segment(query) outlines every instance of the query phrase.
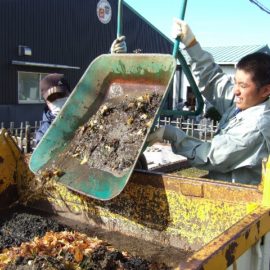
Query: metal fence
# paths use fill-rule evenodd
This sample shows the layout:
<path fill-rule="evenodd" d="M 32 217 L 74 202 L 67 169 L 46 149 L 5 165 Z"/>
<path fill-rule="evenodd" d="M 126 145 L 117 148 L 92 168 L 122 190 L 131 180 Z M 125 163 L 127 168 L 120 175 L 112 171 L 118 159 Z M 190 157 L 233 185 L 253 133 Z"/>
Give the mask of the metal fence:
<path fill-rule="evenodd" d="M 9 126 L 5 126 L 3 122 L 2 121 L 0 127 L 6 129 L 12 137 L 17 144 L 20 149 L 25 153 L 31 153 L 35 147 L 36 145 L 35 137 L 35 133 L 39 127 L 40 126 L 40 122 L 36 121 L 34 125 L 35 126 L 31 126 L 28 121 L 24 122 L 21 122 L 19 126 L 15 128 L 14 122 L 9 122 Z"/>
<path fill-rule="evenodd" d="M 197 122 L 195 119 L 187 119 L 181 118 L 171 119 L 170 117 L 166 117 L 162 119 L 158 119 L 157 126 L 170 125 L 177 127 L 185 131 L 187 135 L 197 138 L 201 140 L 208 141 L 212 139 L 215 133 L 218 123 L 213 123 L 215 122 L 208 119 L 204 118 Z M 20 127 L 14 127 L 14 122 L 10 122 L 9 126 L 4 126 L 4 123 L 1 123 L 1 128 L 7 129 L 9 133 L 13 138 L 21 150 L 25 153 L 31 153 L 36 145 L 35 137 L 35 133 L 40 126 L 40 122 L 36 121 L 33 127 L 27 122 L 21 122 Z"/>
<path fill-rule="evenodd" d="M 186 119 L 179 117 L 181 118 L 172 119 L 169 117 L 165 117 L 162 119 L 158 119 L 158 123 L 157 126 L 170 125 L 177 127 L 182 130 L 186 132 L 187 135 L 197 138 L 204 141 L 210 141 L 213 137 L 217 129 L 218 123 L 208 119 L 204 118 L 200 120 L 192 119 Z"/>

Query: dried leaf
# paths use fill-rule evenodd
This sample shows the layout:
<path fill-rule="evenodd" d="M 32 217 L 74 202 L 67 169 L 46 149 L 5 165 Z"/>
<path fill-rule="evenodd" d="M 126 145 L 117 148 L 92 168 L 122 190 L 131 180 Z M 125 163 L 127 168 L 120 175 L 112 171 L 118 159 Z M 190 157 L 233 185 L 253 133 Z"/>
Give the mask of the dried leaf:
<path fill-rule="evenodd" d="M 76 246 L 75 251 L 74 258 L 77 263 L 81 262 L 83 258 L 83 254 L 81 250 L 77 247 Z"/>
<path fill-rule="evenodd" d="M 87 159 L 86 154 L 83 158 L 83 160 L 79 163 L 82 165 L 88 162 L 88 157 Z"/>

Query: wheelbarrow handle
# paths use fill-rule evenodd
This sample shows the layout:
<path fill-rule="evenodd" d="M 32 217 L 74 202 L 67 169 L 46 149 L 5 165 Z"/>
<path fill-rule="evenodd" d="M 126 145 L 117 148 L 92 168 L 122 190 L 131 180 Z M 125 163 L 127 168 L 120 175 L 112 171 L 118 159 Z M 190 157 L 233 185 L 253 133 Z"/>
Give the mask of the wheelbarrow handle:
<path fill-rule="evenodd" d="M 182 20 L 184 19 L 185 15 L 186 8 L 187 4 L 187 0 L 182 0 L 184 1 L 181 1 L 180 13 L 180 17 L 178 17 Z M 178 37 L 175 39 L 173 51 L 172 55 L 176 58 L 177 58 L 179 47 L 180 42 L 180 38 Z"/>
<path fill-rule="evenodd" d="M 204 105 L 204 102 L 200 92 L 186 61 L 184 57 L 180 51 L 179 50 L 180 38 L 178 37 L 175 39 L 173 51 L 172 55 L 179 60 L 180 63 L 184 73 L 185 74 L 197 101 L 197 109 L 193 112 L 188 112 L 181 110 L 162 110 L 161 114 L 165 116 L 173 116 L 177 117 L 182 116 L 187 116 L 198 115 L 202 113 Z M 185 13 L 187 4 L 187 0 L 181 0 L 180 15 L 179 19 L 183 20 L 185 16 Z"/>
<path fill-rule="evenodd" d="M 123 5 L 122 4 L 123 0 L 118 0 L 118 11 L 117 15 L 118 13 L 117 18 L 117 38 L 121 36 L 122 34 L 122 19 L 123 7 L 122 7 Z"/>

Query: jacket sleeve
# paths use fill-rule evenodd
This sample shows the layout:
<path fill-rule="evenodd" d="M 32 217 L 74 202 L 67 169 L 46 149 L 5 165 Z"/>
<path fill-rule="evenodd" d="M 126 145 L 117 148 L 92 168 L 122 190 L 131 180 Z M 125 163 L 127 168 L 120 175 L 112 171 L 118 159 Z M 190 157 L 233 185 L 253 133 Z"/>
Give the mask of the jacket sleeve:
<path fill-rule="evenodd" d="M 35 137 L 36 141 L 36 145 L 38 144 L 49 127 L 50 127 L 51 123 L 51 122 L 47 117 L 45 112 L 43 112 L 43 115 L 41 123 L 39 128 L 36 132 Z"/>
<path fill-rule="evenodd" d="M 197 44 L 186 50 L 191 59 L 191 62 L 190 62 L 193 75 L 200 91 L 205 98 L 222 114 L 232 105 L 232 101 L 234 97 L 233 92 L 233 83 L 231 77 L 224 73 L 218 64 L 215 63 L 213 58 L 211 54 L 203 50 L 202 49 L 199 43 Z"/>
<path fill-rule="evenodd" d="M 254 130 L 248 135 L 244 136 L 240 133 L 236 137 L 235 134 L 228 134 L 216 135 L 211 142 L 207 142 L 188 136 L 181 129 L 169 126 L 165 128 L 164 139 L 170 141 L 174 153 L 187 157 L 192 166 L 211 171 L 219 171 L 224 173 L 229 172 L 235 169 L 256 164 L 257 160 L 253 160 L 252 158 L 248 158 L 257 149 L 258 145 L 263 139 L 262 135 L 258 130 Z"/>

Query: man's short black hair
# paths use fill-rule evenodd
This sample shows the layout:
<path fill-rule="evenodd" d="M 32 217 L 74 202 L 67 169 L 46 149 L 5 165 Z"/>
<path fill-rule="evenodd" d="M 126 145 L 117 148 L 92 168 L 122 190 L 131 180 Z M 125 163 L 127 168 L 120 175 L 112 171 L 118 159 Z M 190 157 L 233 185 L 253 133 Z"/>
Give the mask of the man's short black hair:
<path fill-rule="evenodd" d="M 257 52 L 248 55 L 242 58 L 238 63 L 236 67 L 237 69 L 242 70 L 251 74 L 252 74 L 252 79 L 253 81 L 256 85 L 258 89 L 259 89 L 264 86 L 270 84 L 270 55 L 266 53 L 261 52 Z"/>

